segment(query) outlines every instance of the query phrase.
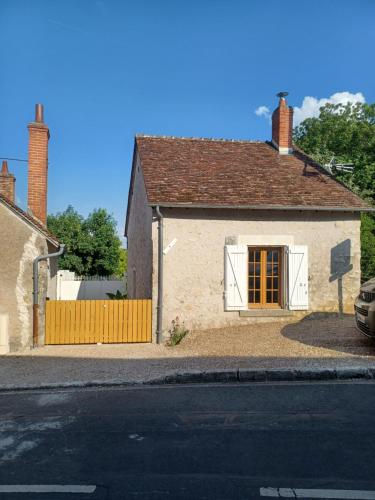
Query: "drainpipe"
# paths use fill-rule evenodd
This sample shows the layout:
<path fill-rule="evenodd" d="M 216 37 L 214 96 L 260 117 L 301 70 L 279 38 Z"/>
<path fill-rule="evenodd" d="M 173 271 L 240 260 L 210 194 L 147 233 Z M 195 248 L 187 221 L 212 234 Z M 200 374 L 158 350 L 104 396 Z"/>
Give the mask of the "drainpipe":
<path fill-rule="evenodd" d="M 34 259 L 33 264 L 33 347 L 37 347 L 39 339 L 39 300 L 38 293 L 39 295 L 38 278 L 39 280 L 38 266 L 39 262 L 45 260 L 52 258 L 61 256 L 65 251 L 65 245 L 61 244 L 58 252 L 53 253 L 40 256 Z"/>
<path fill-rule="evenodd" d="M 162 325 L 163 303 L 163 216 L 160 211 L 159 206 L 156 206 L 155 209 L 158 221 L 158 288 L 157 311 L 157 318 L 156 341 L 158 345 L 161 341 L 162 331 Z"/>

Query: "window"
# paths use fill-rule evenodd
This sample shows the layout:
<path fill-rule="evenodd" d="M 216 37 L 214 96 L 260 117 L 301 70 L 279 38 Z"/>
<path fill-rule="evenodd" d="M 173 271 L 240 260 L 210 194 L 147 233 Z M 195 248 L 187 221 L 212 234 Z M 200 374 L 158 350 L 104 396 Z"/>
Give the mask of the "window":
<path fill-rule="evenodd" d="M 282 288 L 281 277 L 282 248 L 274 247 L 248 247 L 248 304 L 249 308 L 280 308 L 282 303 L 282 296 L 281 292 Z"/>

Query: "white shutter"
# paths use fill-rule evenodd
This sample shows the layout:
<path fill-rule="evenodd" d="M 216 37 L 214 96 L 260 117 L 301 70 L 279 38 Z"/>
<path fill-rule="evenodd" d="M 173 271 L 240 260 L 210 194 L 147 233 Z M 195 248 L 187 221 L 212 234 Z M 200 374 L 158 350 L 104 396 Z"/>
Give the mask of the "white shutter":
<path fill-rule="evenodd" d="M 288 253 L 288 287 L 289 309 L 294 310 L 308 310 L 308 250 L 307 246 L 300 246 L 289 246 Z"/>
<path fill-rule="evenodd" d="M 224 263 L 224 305 L 226 311 L 233 311 L 244 310 L 248 308 L 247 289 L 247 245 L 226 245 L 224 248 L 224 254 L 225 258 Z"/>

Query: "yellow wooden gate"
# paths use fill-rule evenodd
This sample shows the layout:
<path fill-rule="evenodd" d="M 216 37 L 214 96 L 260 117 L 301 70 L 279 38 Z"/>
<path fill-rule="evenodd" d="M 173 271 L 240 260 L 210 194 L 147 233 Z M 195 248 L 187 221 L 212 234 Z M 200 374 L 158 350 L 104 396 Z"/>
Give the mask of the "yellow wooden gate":
<path fill-rule="evenodd" d="M 46 301 L 45 344 L 82 344 L 151 342 L 152 328 L 152 300 L 147 300 L 65 300 L 61 301 Z"/>

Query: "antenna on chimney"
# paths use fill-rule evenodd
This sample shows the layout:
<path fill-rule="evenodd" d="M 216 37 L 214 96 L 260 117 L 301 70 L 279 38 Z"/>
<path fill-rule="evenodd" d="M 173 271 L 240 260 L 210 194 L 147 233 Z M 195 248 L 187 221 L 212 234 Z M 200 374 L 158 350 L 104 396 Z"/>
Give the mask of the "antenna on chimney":
<path fill-rule="evenodd" d="M 277 95 L 277 97 L 282 98 L 284 98 L 289 95 L 289 92 L 281 91 L 283 92 L 279 92 Z"/>

